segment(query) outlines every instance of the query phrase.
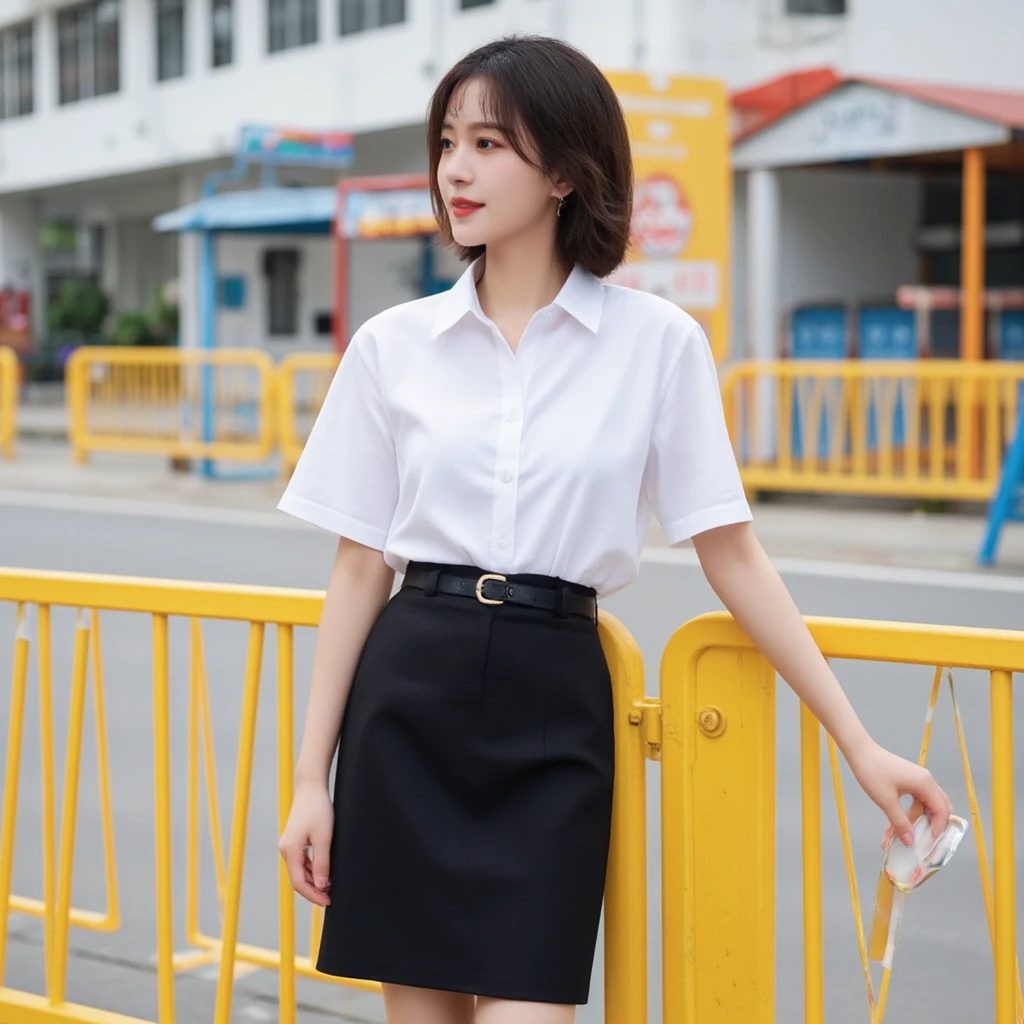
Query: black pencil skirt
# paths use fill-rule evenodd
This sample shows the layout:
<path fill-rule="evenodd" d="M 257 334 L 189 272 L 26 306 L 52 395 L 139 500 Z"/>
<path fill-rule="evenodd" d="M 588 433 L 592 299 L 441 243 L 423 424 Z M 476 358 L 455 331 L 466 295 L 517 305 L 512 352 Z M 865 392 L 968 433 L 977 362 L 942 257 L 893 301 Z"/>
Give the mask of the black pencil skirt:
<path fill-rule="evenodd" d="M 316 969 L 334 975 L 528 1001 L 581 1004 L 588 999 L 607 866 L 614 764 L 611 682 L 596 625 L 586 618 L 509 605 L 489 606 L 465 597 L 426 593 L 410 587 L 395 593 L 371 629 L 357 666 L 341 730 L 334 794 L 335 821 L 331 858 L 331 902 L 326 911 Z M 554 578 L 520 574 L 509 581 L 552 583 Z M 450 566 L 448 570 L 479 577 L 479 568 Z"/>

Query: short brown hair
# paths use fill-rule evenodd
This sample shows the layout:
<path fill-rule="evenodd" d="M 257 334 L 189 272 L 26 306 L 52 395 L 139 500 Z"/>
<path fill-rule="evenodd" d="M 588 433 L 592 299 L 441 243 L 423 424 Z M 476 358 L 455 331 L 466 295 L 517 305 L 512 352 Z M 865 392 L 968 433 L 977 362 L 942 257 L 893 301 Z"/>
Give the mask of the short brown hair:
<path fill-rule="evenodd" d="M 606 277 L 624 261 L 628 247 L 633 194 L 633 172 L 628 131 L 619 101 L 604 74 L 583 52 L 557 39 L 533 35 L 509 35 L 478 48 L 460 59 L 440 81 L 430 101 L 427 119 L 427 141 L 432 202 L 442 239 L 464 261 L 483 255 L 486 246 L 463 247 L 454 241 L 449 217 L 437 181 L 443 125 L 453 93 L 474 76 L 486 81 L 487 117 L 502 126 L 503 133 L 519 156 L 548 175 L 564 177 L 575 189 L 565 202 L 556 237 L 557 252 L 570 267 L 578 263 L 598 277 Z M 536 158 L 528 153 L 527 139 L 532 145 Z"/>

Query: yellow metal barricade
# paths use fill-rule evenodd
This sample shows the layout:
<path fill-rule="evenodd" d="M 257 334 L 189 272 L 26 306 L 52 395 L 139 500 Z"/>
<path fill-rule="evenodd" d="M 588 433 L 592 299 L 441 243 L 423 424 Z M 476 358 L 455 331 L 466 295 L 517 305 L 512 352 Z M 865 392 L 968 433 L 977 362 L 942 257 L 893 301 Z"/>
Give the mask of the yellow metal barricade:
<path fill-rule="evenodd" d="M 784 490 L 959 500 L 989 501 L 998 482 L 1003 456 L 1012 439 L 1024 384 L 1024 364 L 1004 362 L 966 363 L 959 361 L 926 360 L 918 362 L 853 361 L 833 362 L 789 361 L 740 363 L 729 369 L 723 381 L 723 402 L 745 486 L 750 490 Z"/>
<path fill-rule="evenodd" d="M 668 1024 L 723 1022 L 731 1024 L 773 1024 L 775 969 L 775 672 L 726 614 L 714 613 L 689 622 L 675 633 L 662 656 L 660 700 L 647 699 L 637 710 L 647 756 L 660 760 L 662 771 L 662 844 L 663 1020 Z M 1015 935 L 1014 798 L 1012 673 L 1024 671 L 1024 632 L 952 628 L 863 621 L 808 618 L 816 642 L 828 658 L 985 670 L 990 676 L 991 706 L 992 818 L 994 890 L 990 896 L 997 1024 L 1015 1024 L 1018 998 Z M 820 727 L 805 707 L 801 713 L 801 769 L 803 857 L 805 1020 L 810 1024 L 824 1021 Z M 988 866 L 973 786 L 968 782 L 983 882 L 987 897 Z M 847 862 L 862 951 L 863 929 L 848 845 Z M 837 789 L 837 804 L 847 837 L 841 789 Z M 607 1016 L 609 1021 L 645 1019 Z"/>
<path fill-rule="evenodd" d="M 283 359 L 278 369 L 278 402 L 279 443 L 282 457 L 282 470 L 286 476 L 292 473 L 322 405 L 340 359 L 338 353 L 296 353 Z"/>
<path fill-rule="evenodd" d="M 0 346 L 0 451 L 6 458 L 14 458 L 14 442 L 17 430 L 17 412 L 19 365 L 14 351 L 8 347 Z"/>
<path fill-rule="evenodd" d="M 267 353 L 248 349 L 141 348 L 89 347 L 78 348 L 68 360 L 66 372 L 69 435 L 76 461 L 84 461 L 92 451 L 157 454 L 174 457 L 259 462 L 271 456 L 275 439 L 275 369 Z"/>
<path fill-rule="evenodd" d="M 153 719 L 137 727 L 153 731 L 152 763 L 134 766 L 139 773 L 153 770 L 155 825 L 156 997 L 159 1024 L 175 1021 L 174 973 L 210 963 L 218 966 L 214 1023 L 229 1022 L 237 965 L 268 968 L 279 972 L 279 1022 L 295 1024 L 298 976 L 376 991 L 377 983 L 320 976 L 314 969 L 322 915 L 312 913 L 307 952 L 297 952 L 296 902 L 282 861 L 277 867 L 279 929 L 277 949 L 240 942 L 240 916 L 264 646 L 270 629 L 276 642 L 277 831 L 283 830 L 293 793 L 295 629 L 317 625 L 324 595 L 320 592 L 0 569 L 0 601 L 16 607 L 16 632 L 8 725 L 4 798 L 0 828 L 0 1020 L 8 1024 L 51 1024 L 60 1020 L 100 1024 L 137 1024 L 141 1019 L 66 1000 L 70 927 L 112 931 L 121 927 L 109 778 L 100 617 L 110 612 L 135 613 L 151 619 Z M 602 611 L 599 631 L 613 680 L 618 756 L 606 912 L 606 986 L 609 1005 L 623 1024 L 645 1019 L 646 1004 L 643 755 L 634 724 L 643 693 L 642 664 L 635 642 L 620 623 Z M 226 853 L 222 841 L 203 627 L 224 629 L 223 620 L 249 626 L 231 818 Z M 178 700 L 172 685 L 172 665 L 185 663 L 171 647 L 172 623 L 177 616 L 189 620 L 186 858 L 184 936 L 191 949 L 176 954 L 172 871 L 171 722 Z M 83 747 L 83 730 L 91 663 L 107 910 L 101 913 L 71 906 Z M 68 729 L 59 833 L 56 821 L 56 763 L 53 730 L 53 609 L 76 609 Z M 42 798 L 42 845 L 33 837 L 15 837 L 20 781 L 27 771 L 22 754 L 32 646 L 38 678 Z M 30 913 L 44 920 L 45 995 L 21 990 L 4 973 L 10 912 Z M 200 931 L 200 809 L 204 791 L 215 878 L 209 898 L 219 909 L 220 935 Z M 42 898 L 11 895 L 13 868 L 18 850 L 42 865 Z"/>

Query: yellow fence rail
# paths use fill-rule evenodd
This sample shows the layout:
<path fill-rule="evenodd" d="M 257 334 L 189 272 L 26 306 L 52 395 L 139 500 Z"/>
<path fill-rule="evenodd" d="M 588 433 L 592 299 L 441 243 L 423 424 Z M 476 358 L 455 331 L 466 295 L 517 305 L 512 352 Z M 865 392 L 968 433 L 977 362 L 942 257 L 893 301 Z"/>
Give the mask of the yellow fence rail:
<path fill-rule="evenodd" d="M 20 1024 L 78 1021 L 94 1024 L 136 1024 L 142 1020 L 66 999 L 70 928 L 115 931 L 120 925 L 100 624 L 110 611 L 147 616 L 152 633 L 153 759 L 155 839 L 156 1000 L 159 1024 L 175 1021 L 175 974 L 202 965 L 217 965 L 215 1024 L 230 1021 L 236 967 L 246 964 L 279 972 L 279 1021 L 296 1020 L 296 979 L 304 977 L 374 990 L 374 983 L 327 978 L 314 971 L 321 916 L 311 914 L 307 951 L 298 951 L 296 901 L 282 863 L 277 865 L 278 931 L 276 949 L 242 941 L 240 918 L 257 738 L 256 723 L 268 631 L 276 642 L 277 830 L 283 829 L 293 792 L 295 634 L 317 624 L 322 604 L 321 592 L 0 569 L 0 602 L 16 606 L 16 624 L 0 839 L 0 984 L 3 976 L 11 912 L 43 918 L 45 991 L 0 987 L 0 1020 Z M 661 659 L 661 697 L 645 697 L 640 651 L 622 624 L 602 610 L 599 632 L 613 681 L 616 764 L 612 835 L 605 900 L 605 1020 L 611 1024 L 648 1020 L 646 766 L 651 759 L 662 765 L 662 1019 L 669 1024 L 773 1024 L 775 1017 L 775 672 L 726 614 L 705 615 L 676 630 Z M 988 671 L 991 694 L 993 869 L 991 884 L 980 815 L 974 825 L 994 951 L 996 1024 L 1016 1022 L 1015 892 L 1012 673 L 1024 671 L 1024 633 L 809 618 L 817 645 L 830 658 Z M 801 710 L 805 1020 L 818 1024 L 824 1020 L 820 727 L 806 709 Z M 244 624 L 248 634 L 228 843 L 223 842 L 203 633 L 226 621 Z M 107 907 L 100 912 L 71 905 L 90 664 L 91 668 Z M 172 664 L 188 666 L 187 799 L 184 934 L 190 949 L 175 954 L 171 794 L 172 719 L 185 701 L 172 681 Z M 15 839 L 32 646 L 38 679 L 43 845 Z M 53 611 L 76 609 L 61 813 L 58 831 L 54 724 Z M 206 898 L 219 909 L 219 935 L 200 930 L 200 816 L 205 802 L 215 879 Z M 12 894 L 13 865 L 19 848 L 42 863 L 42 896 Z M 188 621 L 187 659 L 172 650 L 172 619 Z M 863 933 L 850 852 L 846 849 L 858 930 Z"/>
<path fill-rule="evenodd" d="M 775 1020 L 775 672 L 728 615 L 717 613 L 694 619 L 674 633 L 661 660 L 661 701 L 648 701 L 641 714 L 642 735 L 636 739 L 662 766 L 663 1021 L 769 1024 Z M 995 1022 L 1016 1023 L 1017 982 L 1015 924 L 1014 793 L 1012 673 L 1024 671 L 1024 632 L 808 618 L 817 645 L 830 658 L 988 671 L 990 678 L 993 866 L 994 893 L 987 892 L 988 868 L 980 817 L 974 819 L 983 889 L 992 912 L 991 929 L 995 963 Z M 824 1019 L 820 726 L 806 708 L 801 709 L 802 845 L 805 1021 L 820 1024 Z M 863 932 L 852 861 L 847 849 L 856 930 Z M 843 795 L 837 788 L 837 804 L 846 835 Z"/>
<path fill-rule="evenodd" d="M 322 915 L 311 914 L 308 952 L 297 952 L 296 900 L 282 862 L 278 867 L 278 946 L 271 949 L 241 942 L 240 919 L 264 644 L 269 628 L 276 634 L 277 829 L 283 829 L 293 793 L 295 628 L 317 626 L 324 596 L 321 592 L 0 569 L 0 602 L 16 605 L 16 627 L 0 837 L 0 1019 L 7 1024 L 48 1024 L 61 1020 L 96 1024 L 138 1024 L 141 1019 L 66 1000 L 70 928 L 116 931 L 121 925 L 114 847 L 100 618 L 113 611 L 149 616 L 152 630 L 153 762 L 155 825 L 154 879 L 157 961 L 156 999 L 160 1024 L 175 1021 L 175 973 L 203 965 L 218 964 L 214 1022 L 224 1024 L 230 1020 L 236 965 L 247 964 L 279 971 L 279 1021 L 295 1024 L 298 976 L 378 991 L 376 983 L 332 978 L 314 971 Z M 624 770 L 617 774 L 606 925 L 606 973 L 609 1004 L 622 1007 L 621 1021 L 638 1021 L 626 1009 L 646 996 L 646 963 L 636 958 L 646 929 L 645 896 L 635 883 L 642 879 L 644 804 L 634 776 L 643 772 L 643 753 L 631 743 L 630 721 L 643 694 L 642 663 L 635 642 L 621 624 L 602 611 L 599 631 L 612 674 L 618 728 L 615 743 Z M 226 852 L 221 834 L 202 626 L 226 620 L 249 625 L 230 831 Z M 191 949 L 176 954 L 173 892 L 171 791 L 172 711 L 180 701 L 172 685 L 171 620 L 177 616 L 189 621 L 186 860 L 184 934 Z M 103 913 L 71 906 L 89 664 L 92 671 L 107 907 Z M 35 644 L 41 733 L 42 847 L 30 840 L 15 844 L 31 651 Z M 59 833 L 54 819 L 57 802 L 53 693 L 53 608 L 76 608 L 67 741 Z M 41 994 L 3 986 L 10 912 L 40 916 L 44 922 L 45 991 Z M 220 914 L 220 935 L 200 931 L 200 813 L 204 793 L 215 872 L 213 889 Z M 13 869 L 18 849 L 42 864 L 42 898 L 11 894 Z"/>
<path fill-rule="evenodd" d="M 316 417 L 319 412 L 339 362 L 339 354 L 331 352 L 317 353 L 298 353 L 285 357 L 278 367 L 279 437 L 283 473 L 290 476 L 297 463 Z"/>
<path fill-rule="evenodd" d="M 969 363 L 937 360 L 914 362 L 849 361 L 845 362 L 749 362 L 731 367 L 723 381 L 723 400 L 744 483 L 751 490 L 784 490 L 959 500 L 989 501 L 997 485 L 1004 452 L 1012 439 L 1024 385 L 1024 364 L 1003 362 Z"/>
<path fill-rule="evenodd" d="M 76 461 L 85 461 L 91 452 L 111 452 L 161 454 L 172 457 L 261 462 L 272 455 L 275 439 L 275 368 L 268 354 L 255 350 L 165 348 L 133 349 L 88 346 L 77 349 L 67 361 L 66 385 L 69 419 L 69 436 Z"/>
<path fill-rule="evenodd" d="M 17 430 L 17 412 L 19 365 L 15 353 L 8 347 L 0 346 L 0 453 L 9 459 L 14 457 L 14 441 Z"/>

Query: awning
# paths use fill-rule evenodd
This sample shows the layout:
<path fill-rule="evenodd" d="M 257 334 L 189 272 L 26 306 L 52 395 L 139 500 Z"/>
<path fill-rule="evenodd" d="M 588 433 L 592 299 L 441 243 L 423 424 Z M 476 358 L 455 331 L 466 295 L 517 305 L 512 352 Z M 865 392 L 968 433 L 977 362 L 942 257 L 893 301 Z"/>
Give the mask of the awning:
<path fill-rule="evenodd" d="M 152 225 L 158 232 L 177 232 L 200 231 L 307 234 L 330 234 L 337 203 L 336 188 L 294 187 L 272 187 L 251 190 L 220 193 L 156 217 Z"/>
<path fill-rule="evenodd" d="M 736 169 L 796 166 L 958 152 L 977 147 L 1003 147 L 1018 153 L 1024 126 L 1024 92 L 1003 92 L 861 76 L 842 77 L 828 68 L 793 73 L 732 95 L 737 134 L 734 139 L 733 164 Z"/>

